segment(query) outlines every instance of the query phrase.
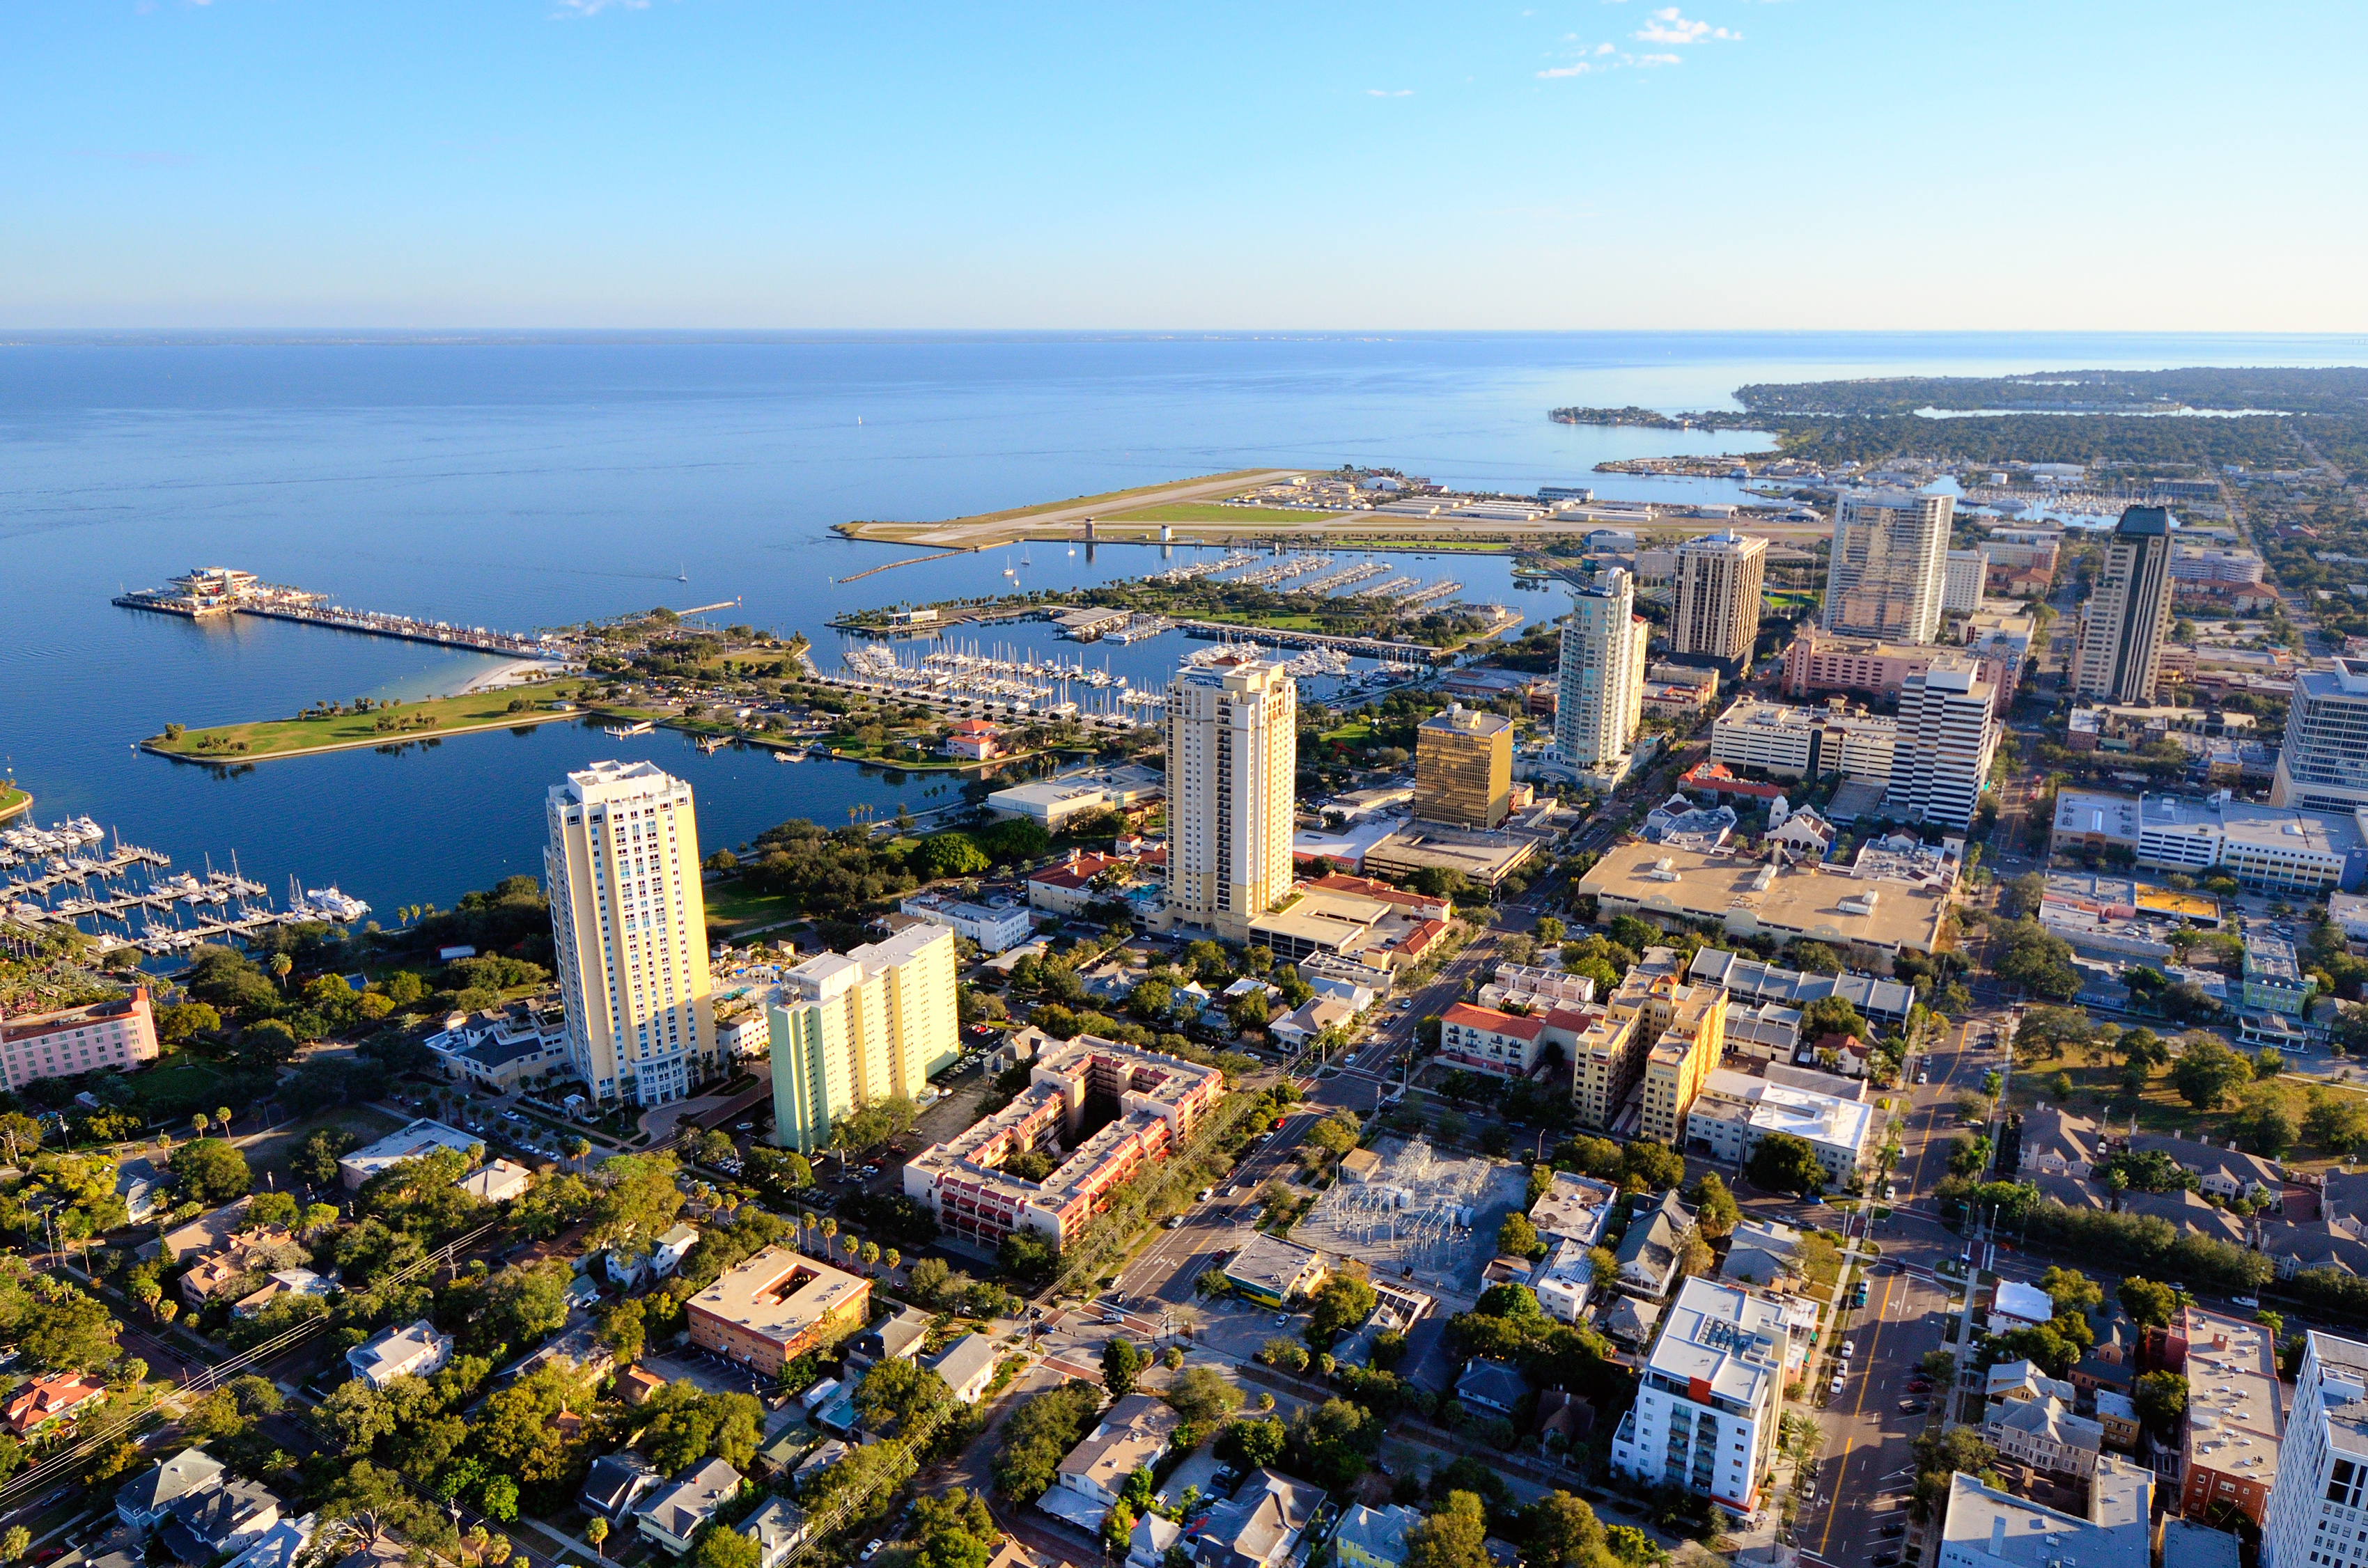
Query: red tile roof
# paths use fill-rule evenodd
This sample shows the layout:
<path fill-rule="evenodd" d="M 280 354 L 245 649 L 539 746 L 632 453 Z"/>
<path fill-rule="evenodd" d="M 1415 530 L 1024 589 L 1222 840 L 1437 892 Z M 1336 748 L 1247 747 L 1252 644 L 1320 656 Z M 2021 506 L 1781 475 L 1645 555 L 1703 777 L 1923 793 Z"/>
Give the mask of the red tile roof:
<path fill-rule="evenodd" d="M 68 1414 L 105 1393 L 104 1385 L 73 1373 L 35 1380 L 5 1406 L 5 1420 L 11 1428 L 20 1433 L 30 1432 L 48 1421 Z"/>
<path fill-rule="evenodd" d="M 1418 957 L 1445 934 L 1447 927 L 1444 922 L 1437 920 L 1426 920 L 1412 927 L 1399 944 L 1399 950 L 1409 957 Z"/>
<path fill-rule="evenodd" d="M 1463 1003 L 1451 1005 L 1442 1017 L 1442 1025 L 1454 1025 L 1534 1041 L 1545 1027 L 1545 1019 L 1505 1013 Z"/>

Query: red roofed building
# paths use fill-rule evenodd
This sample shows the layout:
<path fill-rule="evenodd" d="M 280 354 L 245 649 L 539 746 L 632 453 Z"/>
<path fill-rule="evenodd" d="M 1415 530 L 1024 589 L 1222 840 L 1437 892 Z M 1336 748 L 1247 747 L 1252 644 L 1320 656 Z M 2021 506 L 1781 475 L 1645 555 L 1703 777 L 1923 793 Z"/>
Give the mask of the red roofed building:
<path fill-rule="evenodd" d="M 1786 792 L 1782 785 L 1747 780 L 1735 774 L 1723 763 L 1704 760 L 1679 778 L 1680 787 L 1719 794 L 1730 794 L 1761 800 L 1771 800 Z"/>
<path fill-rule="evenodd" d="M 977 719 L 966 719 L 954 725 L 944 744 L 947 756 L 982 760 L 990 758 L 998 753 L 999 729 L 990 722 Z"/>
<path fill-rule="evenodd" d="M 1428 921 L 1443 922 L 1453 914 L 1452 902 L 1444 898 L 1423 894 L 1372 879 L 1336 871 L 1309 882 L 1310 887 L 1353 893 L 1391 903 Z"/>
<path fill-rule="evenodd" d="M 1396 960 L 1408 965 L 1418 963 L 1434 945 L 1447 934 L 1448 926 L 1443 920 L 1430 919 L 1421 922 L 1409 930 L 1401 941 L 1394 957 Z"/>
<path fill-rule="evenodd" d="M 1106 871 L 1117 871 L 1119 881 L 1131 880 L 1137 865 L 1135 861 L 1096 852 L 1074 852 L 1064 860 L 1030 874 L 1026 883 L 1030 907 L 1065 915 L 1081 914 L 1090 903 L 1116 896 L 1115 888 L 1107 893 L 1091 886 L 1095 879 Z"/>
<path fill-rule="evenodd" d="M 105 1384 L 72 1373 L 35 1379 L 6 1404 L 5 1413 L 0 1415 L 10 1430 L 23 1437 L 53 1423 L 69 1418 L 104 1397 Z"/>
<path fill-rule="evenodd" d="M 1440 1059 L 1465 1070 L 1507 1078 L 1525 1077 L 1534 1062 L 1547 1027 L 1546 1018 L 1509 1014 L 1457 1002 L 1441 1016 Z"/>

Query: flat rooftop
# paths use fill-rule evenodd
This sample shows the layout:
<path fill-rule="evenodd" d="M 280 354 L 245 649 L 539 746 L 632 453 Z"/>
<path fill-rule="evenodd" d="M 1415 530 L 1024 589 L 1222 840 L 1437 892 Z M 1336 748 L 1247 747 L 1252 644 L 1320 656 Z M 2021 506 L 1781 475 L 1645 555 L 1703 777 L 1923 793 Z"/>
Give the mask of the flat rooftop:
<path fill-rule="evenodd" d="M 2188 1418 L 2185 1441 L 2185 1464 L 2241 1476 L 2269 1490 L 2276 1474 L 2283 1428 L 2275 1349 L 2266 1327 L 2190 1307 L 2175 1325 L 2187 1338 Z"/>
<path fill-rule="evenodd" d="M 2109 1454 L 2100 1456 L 2086 1519 L 2013 1496 L 1961 1472 L 1952 1475 L 1941 1560 L 1971 1560 L 2005 1568 L 2055 1568 L 2076 1561 L 2080 1568 L 2150 1568 L 2152 1555 L 2149 1521 L 2152 1494 L 2152 1472 Z"/>
<path fill-rule="evenodd" d="M 1755 1412 L 1774 1392 L 1786 1360 L 1789 1340 L 1781 1308 L 1769 1300 L 1733 1285 L 1690 1277 L 1663 1318 L 1662 1331 L 1646 1360 L 1646 1375 L 1659 1377 L 1700 1402 L 1703 1392 L 1743 1411 Z"/>
<path fill-rule="evenodd" d="M 1726 1069 L 1712 1070 L 1695 1104 L 1695 1110 L 1731 1115 L 1713 1102 L 1727 1100 L 1749 1124 L 1764 1133 L 1781 1132 L 1860 1153 L 1872 1128 L 1873 1106 Z"/>
<path fill-rule="evenodd" d="M 769 1339 L 788 1341 L 869 1288 L 867 1281 L 780 1246 L 771 1246 L 730 1270 L 691 1300 L 691 1307 Z"/>
<path fill-rule="evenodd" d="M 1810 866 L 1782 869 L 1752 858 L 1637 842 L 1616 846 L 1580 881 L 1579 892 L 1597 897 L 1608 915 L 1633 910 L 1723 925 L 1729 932 L 1810 939 L 1831 944 L 1858 942 L 1887 950 L 1931 951 L 1950 901 L 1946 891 L 1883 881 L 1872 882 Z"/>
<path fill-rule="evenodd" d="M 469 1133 L 430 1119 L 421 1119 L 369 1145 L 340 1157 L 338 1165 L 357 1184 L 401 1163 L 443 1149 L 463 1153 L 484 1143 L 482 1136 Z"/>

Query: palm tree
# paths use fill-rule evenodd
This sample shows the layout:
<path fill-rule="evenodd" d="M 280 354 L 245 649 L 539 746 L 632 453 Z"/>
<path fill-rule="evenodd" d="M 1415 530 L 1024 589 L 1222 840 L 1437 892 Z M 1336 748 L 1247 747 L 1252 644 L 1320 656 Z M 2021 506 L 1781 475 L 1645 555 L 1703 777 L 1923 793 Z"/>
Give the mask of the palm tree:
<path fill-rule="evenodd" d="M 601 1560 L 605 1562 L 605 1541 L 609 1532 L 608 1519 L 596 1515 L 586 1526 L 585 1536 L 594 1546 Z"/>
<path fill-rule="evenodd" d="M 195 1133 L 199 1139 L 204 1136 L 211 1123 L 210 1118 L 203 1111 L 193 1113 L 191 1119 Z"/>
<path fill-rule="evenodd" d="M 881 1256 L 889 1274 L 893 1276 L 901 1264 L 901 1256 L 898 1249 L 893 1246 L 886 1248 Z"/>
<path fill-rule="evenodd" d="M 852 1263 L 856 1260 L 861 1244 L 854 1234 L 848 1233 L 841 1238 L 841 1246 L 848 1262 Z"/>
<path fill-rule="evenodd" d="M 835 1218 L 825 1217 L 821 1221 L 820 1229 L 824 1243 L 824 1257 L 827 1258 L 832 1249 L 831 1244 L 838 1233 L 838 1222 Z"/>
<path fill-rule="evenodd" d="M 229 1107 L 217 1108 L 214 1116 L 215 1123 L 226 1138 L 233 1118 L 233 1111 Z"/>
<path fill-rule="evenodd" d="M 808 1250 L 811 1241 L 811 1233 L 818 1223 L 817 1214 L 809 1209 L 803 1211 L 800 1227 L 801 1235 L 800 1247 L 801 1252 Z"/>
<path fill-rule="evenodd" d="M 860 1256 L 868 1276 L 871 1273 L 882 1256 L 882 1251 L 876 1243 L 867 1241 L 861 1244 Z"/>
<path fill-rule="evenodd" d="M 569 1156 L 575 1161 L 579 1176 L 584 1173 L 586 1161 L 592 1151 L 591 1141 L 579 1134 L 570 1142 L 568 1148 Z"/>
<path fill-rule="evenodd" d="M 291 957 L 284 952 L 273 954 L 266 966 L 283 990 L 293 967 Z"/>

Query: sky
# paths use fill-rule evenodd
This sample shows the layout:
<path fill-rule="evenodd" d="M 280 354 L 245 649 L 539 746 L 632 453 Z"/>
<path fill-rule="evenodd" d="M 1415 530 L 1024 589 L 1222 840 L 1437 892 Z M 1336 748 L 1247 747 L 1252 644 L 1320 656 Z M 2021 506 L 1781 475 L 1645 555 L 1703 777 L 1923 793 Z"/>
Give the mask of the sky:
<path fill-rule="evenodd" d="M 796 5 L 714 0 L 492 0 L 347 5 L 299 0 L 74 0 L 6 9 L 0 38 L 0 327 L 553 327 L 1306 330 L 1748 328 L 2356 332 L 2368 329 L 2368 97 L 2358 89 L 2368 6 L 2296 1 L 2272 7 L 2157 0 L 1536 0 L 1535 4 Z"/>

